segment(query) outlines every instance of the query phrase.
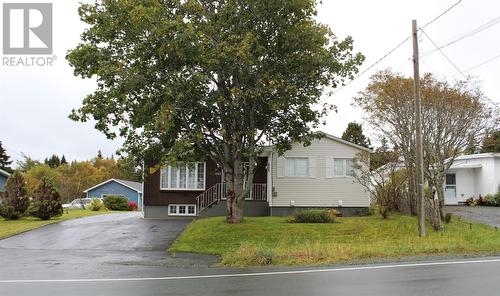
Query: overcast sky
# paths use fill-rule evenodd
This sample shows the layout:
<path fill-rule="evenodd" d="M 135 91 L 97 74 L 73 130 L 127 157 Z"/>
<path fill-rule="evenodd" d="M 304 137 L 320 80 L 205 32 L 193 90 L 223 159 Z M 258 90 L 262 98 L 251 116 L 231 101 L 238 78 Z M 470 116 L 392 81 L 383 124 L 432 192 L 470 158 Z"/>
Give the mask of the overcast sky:
<path fill-rule="evenodd" d="M 67 51 L 76 46 L 85 25 L 80 22 L 77 10 L 79 1 L 53 0 L 54 8 L 54 54 L 58 57 L 53 67 L 0 67 L 0 139 L 11 157 L 19 160 L 21 152 L 37 159 L 42 159 L 54 153 L 66 155 L 67 159 L 85 160 L 95 156 L 99 149 L 106 155 L 111 155 L 121 146 L 121 140 L 110 141 L 93 128 L 92 123 L 76 123 L 67 118 L 72 108 L 80 106 L 82 99 L 94 90 L 95 82 L 74 77 L 71 69 L 64 58 Z M 338 37 L 353 36 L 355 48 L 367 57 L 361 71 L 373 63 L 411 34 L 411 20 L 416 18 L 421 26 L 454 4 L 458 0 L 421 0 L 417 1 L 401 0 L 351 0 L 347 1 L 323 0 L 319 7 L 318 21 L 328 24 Z M 425 29 L 438 46 L 445 44 L 500 16 L 500 0 L 462 0 L 460 4 Z M 408 75 L 412 74 L 411 61 L 411 42 L 407 42 L 391 55 L 361 77 L 339 91 L 328 100 L 338 106 L 338 113 L 329 114 L 324 131 L 340 136 L 350 120 L 362 123 L 362 113 L 351 106 L 353 96 L 367 85 L 369 76 L 378 70 L 390 67 Z M 496 25 L 444 49 L 445 54 L 463 71 L 490 59 L 500 54 L 500 25 Z M 484 92 L 492 101 L 500 102 L 500 90 L 498 85 L 500 58 L 466 73 L 475 76 L 482 84 Z M 438 51 L 422 59 L 421 72 L 432 72 L 442 78 L 452 81 L 462 77 Z M 432 50 L 434 46 L 422 35 L 420 47 L 422 53 Z M 0 2 L 50 2 L 49 0 L 39 1 L 0 0 Z"/>

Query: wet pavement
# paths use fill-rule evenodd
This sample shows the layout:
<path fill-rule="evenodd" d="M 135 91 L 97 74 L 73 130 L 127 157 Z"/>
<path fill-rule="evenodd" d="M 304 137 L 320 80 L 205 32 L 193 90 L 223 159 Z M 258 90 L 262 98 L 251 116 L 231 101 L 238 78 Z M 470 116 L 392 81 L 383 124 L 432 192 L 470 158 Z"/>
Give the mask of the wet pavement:
<path fill-rule="evenodd" d="M 451 213 L 456 216 L 469 220 L 471 220 L 490 225 L 496 227 L 500 227 L 500 207 L 489 207 L 479 206 L 475 207 L 461 206 L 447 206 L 445 209 L 446 212 Z"/>
<path fill-rule="evenodd" d="M 212 256 L 181 254 L 173 256 L 166 251 L 170 245 L 191 221 L 186 219 L 172 220 L 148 220 L 140 218 L 139 213 L 133 213 L 128 212 L 102 215 L 71 220 L 49 225 L 18 235 L 0 241 L 0 279 L 27 278 L 33 279 L 123 276 L 137 275 L 141 273 L 163 274 L 167 271 L 172 272 L 185 269 L 198 268 L 209 268 L 218 262 L 218 257 Z"/>

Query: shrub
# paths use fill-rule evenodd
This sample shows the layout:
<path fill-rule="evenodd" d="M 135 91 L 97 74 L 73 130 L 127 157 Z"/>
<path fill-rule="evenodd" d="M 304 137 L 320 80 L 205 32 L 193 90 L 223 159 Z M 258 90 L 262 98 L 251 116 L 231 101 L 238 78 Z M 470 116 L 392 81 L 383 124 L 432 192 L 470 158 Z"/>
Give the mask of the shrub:
<path fill-rule="evenodd" d="M 27 191 L 24 178 L 22 174 L 18 172 L 14 172 L 8 179 L 5 185 L 5 194 L 0 205 L 0 216 L 6 219 L 11 220 L 16 220 L 25 214 L 28 208 L 29 204 L 29 199 L 27 196 Z"/>
<path fill-rule="evenodd" d="M 100 200 L 96 198 L 92 198 L 92 199 L 88 206 L 87 205 L 87 209 L 90 209 L 92 211 L 99 211 L 103 209 L 103 202 Z"/>
<path fill-rule="evenodd" d="M 135 202 L 129 201 L 128 204 L 128 210 L 130 211 L 134 211 L 138 210 L 138 204 Z"/>
<path fill-rule="evenodd" d="M 452 217 L 451 213 L 446 213 L 444 217 L 444 221 L 447 225 L 448 224 L 451 222 Z"/>
<path fill-rule="evenodd" d="M 110 210 L 123 211 L 128 211 L 129 207 L 128 204 L 128 199 L 122 196 L 106 196 L 104 199 L 104 206 Z"/>
<path fill-rule="evenodd" d="M 483 201 L 484 205 L 489 206 L 498 206 L 497 202 L 496 195 L 490 194 L 488 194 L 483 197 Z"/>
<path fill-rule="evenodd" d="M 49 220 L 50 218 L 59 216 L 63 214 L 63 210 L 62 205 L 60 201 L 60 195 L 58 191 L 53 184 L 47 177 L 43 177 L 37 187 L 34 191 L 33 196 L 33 203 L 29 206 L 28 211 L 30 215 L 38 218 L 44 220 Z"/>
<path fill-rule="evenodd" d="M 473 199 L 475 198 L 471 197 L 467 199 L 466 198 L 465 205 L 473 207 L 477 206 L 477 201 Z"/>
<path fill-rule="evenodd" d="M 311 209 L 310 210 L 306 210 L 300 211 L 296 213 L 295 214 L 292 221 L 296 223 L 330 223 L 335 221 L 335 216 L 330 214 L 329 210 Z"/>

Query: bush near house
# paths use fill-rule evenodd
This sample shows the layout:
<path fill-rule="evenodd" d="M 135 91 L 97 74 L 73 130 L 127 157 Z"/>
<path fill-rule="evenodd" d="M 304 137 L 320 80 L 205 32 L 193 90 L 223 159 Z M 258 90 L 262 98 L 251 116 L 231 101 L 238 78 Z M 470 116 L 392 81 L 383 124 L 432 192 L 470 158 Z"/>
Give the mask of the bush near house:
<path fill-rule="evenodd" d="M 102 201 L 96 198 L 92 198 L 92 199 L 87 208 L 92 211 L 99 211 L 105 208 Z"/>
<path fill-rule="evenodd" d="M 16 220 L 23 216 L 27 210 L 29 205 L 29 199 L 27 195 L 27 191 L 24 178 L 22 174 L 18 172 L 14 172 L 8 179 L 5 185 L 5 194 L 0 205 L 0 216 L 8 220 Z"/>
<path fill-rule="evenodd" d="M 288 220 L 291 223 L 330 223 L 335 222 L 335 217 L 337 216 L 338 212 L 334 210 L 312 209 L 307 210 L 303 210 L 296 213 Z"/>
<path fill-rule="evenodd" d="M 55 187 L 50 179 L 43 177 L 34 192 L 33 196 L 33 200 L 31 204 L 28 209 L 29 214 L 42 220 L 48 220 L 53 217 L 57 217 L 63 215 L 63 210 L 62 205 L 60 199 L 60 195 L 58 191 Z"/>
<path fill-rule="evenodd" d="M 495 194 L 488 194 L 484 196 L 483 201 L 483 205 L 488 206 L 500 206 L 500 192 L 499 192 Z"/>
<path fill-rule="evenodd" d="M 128 199 L 122 196 L 106 196 L 104 199 L 104 204 L 106 208 L 110 210 L 123 211 L 127 211 L 129 210 Z"/>
<path fill-rule="evenodd" d="M 128 210 L 130 211 L 134 211 L 138 210 L 138 204 L 135 202 L 129 201 L 128 204 Z"/>

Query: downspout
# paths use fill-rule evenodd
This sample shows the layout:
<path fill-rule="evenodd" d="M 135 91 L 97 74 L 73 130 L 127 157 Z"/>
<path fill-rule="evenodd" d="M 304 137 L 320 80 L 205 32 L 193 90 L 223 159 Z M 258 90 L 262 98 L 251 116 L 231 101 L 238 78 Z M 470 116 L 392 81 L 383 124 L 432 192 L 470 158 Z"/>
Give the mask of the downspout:
<path fill-rule="evenodd" d="M 272 216 L 272 210 L 273 198 L 272 194 L 273 190 L 273 180 L 272 176 L 273 168 L 273 152 L 271 151 L 268 157 L 267 172 L 267 196 L 269 211 L 269 215 Z"/>

